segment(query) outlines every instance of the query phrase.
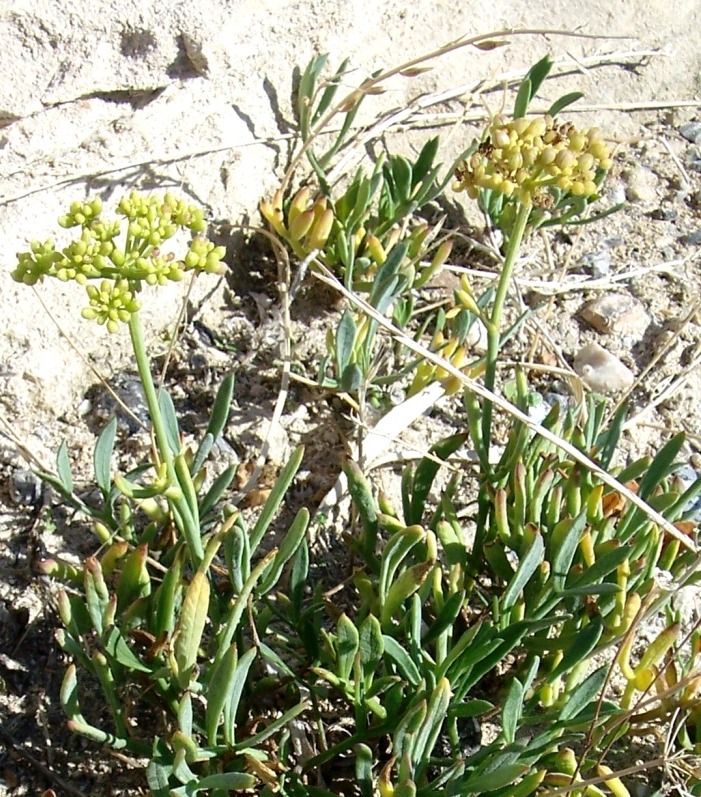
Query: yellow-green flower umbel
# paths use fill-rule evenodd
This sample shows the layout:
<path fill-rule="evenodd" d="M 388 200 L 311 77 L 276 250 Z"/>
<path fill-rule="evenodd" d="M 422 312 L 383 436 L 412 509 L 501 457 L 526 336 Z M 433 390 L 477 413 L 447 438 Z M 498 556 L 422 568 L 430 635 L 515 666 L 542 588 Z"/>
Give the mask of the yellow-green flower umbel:
<path fill-rule="evenodd" d="M 533 117 L 523 117 L 508 121 L 500 116 L 494 117 L 485 138 L 474 153 L 457 168 L 454 190 L 465 190 L 471 198 L 477 198 L 480 189 L 488 189 L 518 200 L 525 205 L 547 208 L 553 202 L 552 189 L 587 198 L 597 195 L 597 170 L 609 170 L 612 163 L 609 152 L 597 127 L 579 131 L 572 123 L 559 124 L 549 115 Z"/>
<path fill-rule="evenodd" d="M 18 254 L 18 263 L 12 274 L 14 280 L 31 286 L 49 276 L 65 281 L 73 280 L 86 287 L 90 305 L 83 310 L 83 316 L 105 325 L 110 332 L 116 331 L 120 322 L 127 322 L 140 305 L 136 297 L 144 282 L 148 285 L 163 285 L 170 281 L 180 281 L 187 271 L 222 274 L 225 249 L 210 242 L 201 234 L 207 229 L 202 210 L 169 193 L 163 197 L 142 195 L 134 191 L 119 201 L 118 212 L 126 222 L 126 235 L 120 240 L 122 225 L 119 219 L 107 223 L 101 218 L 102 204 L 99 199 L 72 203 L 67 213 L 58 220 L 63 228 L 80 228 L 80 235 L 59 252 L 52 241 L 30 243 L 30 251 Z M 177 260 L 173 253 L 163 253 L 161 246 L 180 231 L 188 231 L 193 237 L 182 260 Z M 91 280 L 101 280 L 99 287 L 87 283 Z"/>

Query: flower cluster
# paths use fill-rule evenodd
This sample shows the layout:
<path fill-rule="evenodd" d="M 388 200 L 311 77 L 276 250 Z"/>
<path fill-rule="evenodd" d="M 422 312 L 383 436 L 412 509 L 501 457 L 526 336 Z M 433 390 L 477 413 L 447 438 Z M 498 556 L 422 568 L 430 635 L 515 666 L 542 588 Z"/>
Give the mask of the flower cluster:
<path fill-rule="evenodd" d="M 110 332 L 117 330 L 119 322 L 128 322 L 131 315 L 139 309 L 139 302 L 135 297 L 144 282 L 148 285 L 163 285 L 170 281 L 180 281 L 187 271 L 214 273 L 223 273 L 224 247 L 216 246 L 201 234 L 207 229 L 202 210 L 169 193 L 162 197 L 144 196 L 134 191 L 119 201 L 118 212 L 126 221 L 126 236 L 120 241 L 121 220 L 105 221 L 101 218 L 102 204 L 99 199 L 72 203 L 67 213 L 58 219 L 63 228 L 80 228 L 80 235 L 59 252 L 52 241 L 30 243 L 30 251 L 17 254 L 18 262 L 11 276 L 15 281 L 34 286 L 47 276 L 66 281 L 73 280 L 86 287 L 90 305 L 83 310 L 83 316 L 105 325 Z M 173 253 L 162 253 L 160 246 L 180 231 L 187 231 L 193 235 L 184 258 L 178 261 Z M 101 279 L 99 288 L 86 283 Z"/>
<path fill-rule="evenodd" d="M 309 187 L 302 187 L 290 203 L 285 221 L 282 192 L 278 190 L 270 201 L 260 202 L 260 212 L 279 236 L 288 243 L 298 257 L 304 258 L 313 250 L 323 248 L 327 242 L 332 229 L 335 217 L 334 210 L 327 206 L 327 198 L 319 197 L 313 203 Z"/>
<path fill-rule="evenodd" d="M 412 382 L 407 392 L 409 396 L 414 395 L 431 382 L 436 381 L 440 382 L 448 395 L 454 394 L 462 387 L 461 380 L 443 368 L 426 359 L 422 359 L 418 365 Z M 446 360 L 455 368 L 471 376 L 469 365 L 470 359 L 465 346 L 460 344 L 459 340 L 455 337 L 446 338 L 441 330 L 437 330 L 434 334 L 431 342 L 430 349 L 438 354 Z"/>
<path fill-rule="evenodd" d="M 139 310 L 140 304 L 129 289 L 129 282 L 125 280 L 103 280 L 98 288 L 91 284 L 86 286 L 90 305 L 82 310 L 83 318 L 93 320 L 102 325 L 106 325 L 109 332 L 116 332 L 120 322 L 128 322 L 131 315 Z"/>
<path fill-rule="evenodd" d="M 570 123 L 559 124 L 549 115 L 535 117 L 524 117 L 509 121 L 498 115 L 493 119 L 485 138 L 474 153 L 457 168 L 454 189 L 466 191 L 471 198 L 477 198 L 481 189 L 488 189 L 518 200 L 525 205 L 547 208 L 554 203 L 553 189 L 579 197 L 594 197 L 597 193 L 597 172 L 609 169 L 612 163 L 608 149 L 597 127 L 580 131 Z"/>

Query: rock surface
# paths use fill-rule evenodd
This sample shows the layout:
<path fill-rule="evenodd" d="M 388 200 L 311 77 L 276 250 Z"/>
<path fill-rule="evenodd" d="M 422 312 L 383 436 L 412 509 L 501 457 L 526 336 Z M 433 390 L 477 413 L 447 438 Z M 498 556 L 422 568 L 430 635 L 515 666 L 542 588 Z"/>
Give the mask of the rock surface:
<path fill-rule="evenodd" d="M 631 370 L 616 357 L 596 343 L 590 343 L 579 350 L 574 361 L 574 370 L 593 391 L 606 394 L 618 392 L 630 388 L 634 381 L 634 376 Z"/>
<path fill-rule="evenodd" d="M 633 337 L 641 337 L 651 321 L 642 303 L 637 299 L 629 294 L 615 292 L 603 295 L 584 305 L 580 311 L 580 316 L 596 330 L 603 333 L 617 333 Z"/>

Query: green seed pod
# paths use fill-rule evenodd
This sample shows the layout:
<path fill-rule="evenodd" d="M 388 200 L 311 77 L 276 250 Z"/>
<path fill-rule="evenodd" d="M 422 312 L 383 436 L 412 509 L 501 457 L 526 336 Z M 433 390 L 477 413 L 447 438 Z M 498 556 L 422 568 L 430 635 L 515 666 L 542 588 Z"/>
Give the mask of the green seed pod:
<path fill-rule="evenodd" d="M 307 234 L 315 220 L 314 213 L 311 209 L 309 209 L 298 214 L 289 226 L 289 234 L 291 239 L 295 241 L 299 241 Z"/>

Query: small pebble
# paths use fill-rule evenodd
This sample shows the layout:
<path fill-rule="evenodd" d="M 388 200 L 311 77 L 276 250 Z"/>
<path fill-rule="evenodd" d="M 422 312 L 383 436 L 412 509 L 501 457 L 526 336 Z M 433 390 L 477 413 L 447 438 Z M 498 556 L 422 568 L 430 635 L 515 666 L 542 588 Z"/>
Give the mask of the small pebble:
<path fill-rule="evenodd" d="M 570 407 L 570 400 L 568 396 L 554 392 L 548 392 L 544 394 L 543 399 L 550 409 L 557 404 L 560 408 L 560 415 L 564 414 Z"/>
<path fill-rule="evenodd" d="M 626 242 L 624 238 L 618 235 L 615 235 L 611 237 L 604 240 L 605 247 L 613 248 L 617 247 L 624 246 Z"/>
<path fill-rule="evenodd" d="M 690 148 L 688 156 L 688 163 L 691 168 L 696 171 L 701 171 L 701 149 L 697 146 Z"/>
<path fill-rule="evenodd" d="M 529 418 L 537 424 L 541 424 L 549 412 L 550 408 L 545 402 L 543 396 L 536 394 L 531 397 L 533 403 L 529 404 L 527 412 Z"/>
<path fill-rule="evenodd" d="M 113 381 L 113 389 L 123 404 L 117 401 L 114 396 L 101 385 L 97 386 L 92 397 L 94 413 L 101 426 L 113 415 L 117 416 L 119 429 L 130 435 L 136 434 L 142 427 L 147 428 L 150 422 L 148 408 L 141 383 L 137 376 L 129 373 L 119 373 Z"/>
<path fill-rule="evenodd" d="M 584 268 L 593 276 L 598 278 L 606 276 L 610 273 L 611 267 L 611 258 L 606 250 L 587 253 L 578 259 L 578 264 Z"/>
<path fill-rule="evenodd" d="M 476 319 L 470 328 L 465 339 L 465 345 L 473 352 L 480 355 L 486 353 L 488 346 L 488 339 L 486 327 L 479 319 Z"/>
<path fill-rule="evenodd" d="M 650 218 L 654 220 L 665 221 L 675 221 L 677 217 L 677 212 L 672 208 L 668 208 L 658 207 L 649 214 Z"/>
<path fill-rule="evenodd" d="M 657 178 L 653 172 L 646 168 L 638 166 L 628 170 L 622 174 L 626 184 L 625 189 L 625 196 L 630 201 L 650 202 L 656 200 L 658 182 Z"/>
<path fill-rule="evenodd" d="M 696 121 L 692 121 L 682 125 L 679 129 L 680 134 L 693 144 L 701 144 L 701 122 Z"/>
<path fill-rule="evenodd" d="M 614 205 L 625 203 L 626 199 L 626 190 L 624 184 L 620 181 L 616 181 L 616 182 L 607 187 L 605 194 L 606 199 Z"/>
<path fill-rule="evenodd" d="M 701 476 L 690 464 L 685 464 L 675 472 L 675 477 L 679 482 L 682 490 L 685 491 L 691 487 Z M 701 521 L 701 496 L 689 501 L 684 511 L 693 513 L 689 517 L 692 521 L 697 522 Z"/>
<path fill-rule="evenodd" d="M 687 235 L 681 236 L 680 240 L 683 244 L 690 245 L 696 245 L 701 244 L 701 228 Z"/>
<path fill-rule="evenodd" d="M 12 473 L 10 484 L 10 496 L 15 503 L 21 506 L 27 506 L 36 507 L 42 500 L 44 485 L 40 478 L 31 470 L 27 469 L 19 469 Z"/>
<path fill-rule="evenodd" d="M 651 321 L 642 303 L 634 297 L 625 293 L 608 293 L 584 305 L 580 310 L 580 314 L 583 319 L 599 332 L 606 333 L 622 333 L 633 336 L 642 336 Z"/>
<path fill-rule="evenodd" d="M 634 374 L 620 360 L 596 343 L 590 343 L 583 347 L 577 354 L 574 361 L 574 370 L 591 389 L 600 393 L 612 393 L 630 388 L 634 381 Z"/>

